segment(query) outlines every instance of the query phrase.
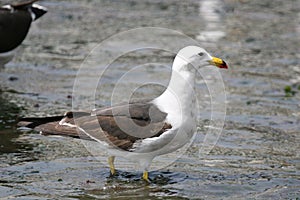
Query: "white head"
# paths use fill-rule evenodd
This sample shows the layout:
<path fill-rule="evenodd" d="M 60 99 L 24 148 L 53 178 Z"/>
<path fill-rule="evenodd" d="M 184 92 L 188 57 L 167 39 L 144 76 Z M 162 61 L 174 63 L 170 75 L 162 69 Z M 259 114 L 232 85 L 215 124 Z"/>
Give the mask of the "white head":
<path fill-rule="evenodd" d="M 226 63 L 222 60 L 218 58 L 210 56 L 204 49 L 196 46 L 187 46 L 180 50 L 174 60 L 172 68 L 172 73 L 170 81 L 168 86 L 164 93 L 153 101 L 159 106 L 160 109 L 168 113 L 174 112 L 178 114 L 172 116 L 181 116 L 182 112 L 186 112 L 190 113 L 190 109 L 194 109 L 193 104 L 194 104 L 193 99 L 195 99 L 194 89 L 195 79 L 195 75 L 197 74 L 197 70 L 209 65 L 213 65 L 219 68 L 228 68 Z"/>
<path fill-rule="evenodd" d="M 174 70 L 178 72 L 183 71 L 187 71 L 194 72 L 194 71 L 199 69 L 202 67 L 209 65 L 213 65 L 219 68 L 222 68 L 227 69 L 228 67 L 226 63 L 221 59 L 214 57 L 211 56 L 207 51 L 202 48 L 195 46 L 187 46 L 180 50 L 177 55 L 174 61 L 173 67 L 173 71 Z"/>

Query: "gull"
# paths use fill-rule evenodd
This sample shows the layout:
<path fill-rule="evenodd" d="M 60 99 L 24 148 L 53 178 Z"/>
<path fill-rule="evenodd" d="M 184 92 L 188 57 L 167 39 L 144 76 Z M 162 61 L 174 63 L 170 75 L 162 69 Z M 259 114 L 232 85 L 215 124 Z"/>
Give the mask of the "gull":
<path fill-rule="evenodd" d="M 154 99 L 150 100 L 134 100 L 127 103 L 122 103 L 107 107 L 96 109 L 89 112 L 68 112 L 63 116 L 59 116 L 40 118 L 24 118 L 17 124 L 20 126 L 34 129 L 46 135 L 62 135 L 76 137 L 93 140 L 106 147 L 110 155 L 108 159 L 111 175 L 116 173 L 114 162 L 116 156 L 120 156 L 138 162 L 143 172 L 142 179 L 150 183 L 148 171 L 150 164 L 155 157 L 175 151 L 185 145 L 196 131 L 196 116 L 195 109 L 196 105 L 195 96 L 195 78 L 198 70 L 203 67 L 210 65 L 225 69 L 228 68 L 227 64 L 220 58 L 213 57 L 206 51 L 202 48 L 195 46 L 187 46 L 180 50 L 176 56 L 173 63 L 171 77 L 167 88 L 161 95 Z"/>

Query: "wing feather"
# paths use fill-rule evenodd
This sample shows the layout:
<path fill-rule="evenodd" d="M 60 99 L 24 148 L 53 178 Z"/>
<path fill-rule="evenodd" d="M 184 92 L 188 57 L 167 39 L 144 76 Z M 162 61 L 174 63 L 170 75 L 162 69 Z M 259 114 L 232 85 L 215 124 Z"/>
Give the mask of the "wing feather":
<path fill-rule="evenodd" d="M 135 142 L 148 138 L 158 137 L 166 131 L 173 127 L 165 121 L 167 114 L 161 111 L 153 104 L 146 102 L 135 102 L 128 104 L 119 104 L 115 106 L 103 108 L 95 110 L 90 113 L 86 112 L 67 112 L 64 117 L 59 116 L 44 118 L 26 118 L 19 122 L 19 126 L 24 126 L 29 127 L 41 132 L 46 135 L 61 135 L 75 137 L 79 137 L 83 139 L 93 139 L 99 141 L 105 142 L 110 145 L 128 151 L 133 148 Z M 125 126 L 127 130 L 123 130 Z"/>

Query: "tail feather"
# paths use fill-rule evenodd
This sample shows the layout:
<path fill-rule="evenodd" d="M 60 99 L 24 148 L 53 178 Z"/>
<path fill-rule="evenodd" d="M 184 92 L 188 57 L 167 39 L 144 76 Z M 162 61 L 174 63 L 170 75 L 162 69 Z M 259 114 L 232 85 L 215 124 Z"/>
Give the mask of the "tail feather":
<path fill-rule="evenodd" d="M 16 4 L 12 4 L 10 5 L 13 9 L 20 10 L 28 10 L 28 8 L 31 14 L 33 22 L 42 16 L 48 11 L 47 8 L 44 7 L 34 3 L 38 1 L 39 0 L 32 0 L 30 1 L 24 2 Z"/>
<path fill-rule="evenodd" d="M 31 8 L 31 12 L 33 13 L 33 19 L 34 21 L 41 17 L 48 12 L 46 8 L 37 4 L 33 4 Z"/>
<path fill-rule="evenodd" d="M 72 137 L 77 138 L 81 138 L 88 139 L 86 138 L 88 137 L 84 138 L 84 135 L 80 135 L 78 131 L 75 127 L 71 127 L 63 125 L 60 125 L 59 122 L 48 122 L 50 123 L 43 124 L 35 128 L 34 130 L 38 131 L 42 134 L 45 135 L 56 135 Z"/>
<path fill-rule="evenodd" d="M 89 115 L 89 113 L 85 112 L 67 112 L 65 115 L 49 117 L 35 118 L 20 118 L 18 124 L 16 126 L 29 128 L 40 132 L 41 134 L 46 135 L 58 135 L 71 137 L 84 139 L 91 140 L 89 137 L 84 134 L 80 133 L 75 126 L 73 126 L 63 125 L 59 123 L 62 119 L 64 119 L 63 121 L 74 125 L 74 121 L 73 116 L 76 115 L 76 117 Z"/>
<path fill-rule="evenodd" d="M 41 125 L 46 124 L 52 122 L 58 122 L 65 116 L 54 116 L 52 117 L 35 118 L 20 118 L 18 124 L 16 124 L 20 127 L 24 127 L 33 129 Z"/>

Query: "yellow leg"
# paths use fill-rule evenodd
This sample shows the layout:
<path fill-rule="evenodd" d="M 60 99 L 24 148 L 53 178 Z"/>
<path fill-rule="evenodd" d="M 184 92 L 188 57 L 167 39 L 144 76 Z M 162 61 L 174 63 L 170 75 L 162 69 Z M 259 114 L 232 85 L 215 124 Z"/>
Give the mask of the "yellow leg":
<path fill-rule="evenodd" d="M 144 180 L 149 183 L 150 183 L 148 172 L 149 171 L 144 171 L 143 174 L 143 178 L 142 176 L 143 180 Z"/>
<path fill-rule="evenodd" d="M 115 156 L 110 156 L 108 159 L 108 161 L 110 169 L 111 175 L 114 175 L 116 172 L 114 164 Z"/>

